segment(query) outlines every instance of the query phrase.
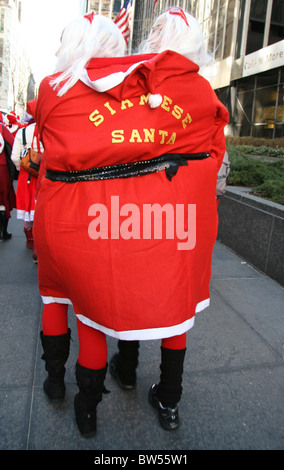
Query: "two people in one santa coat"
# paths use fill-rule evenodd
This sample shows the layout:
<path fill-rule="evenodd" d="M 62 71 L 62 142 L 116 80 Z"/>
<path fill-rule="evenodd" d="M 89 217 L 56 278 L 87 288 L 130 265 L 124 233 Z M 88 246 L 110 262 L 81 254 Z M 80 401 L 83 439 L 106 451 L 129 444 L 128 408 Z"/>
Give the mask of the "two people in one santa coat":
<path fill-rule="evenodd" d="M 209 286 L 212 253 L 217 233 L 216 181 L 225 150 L 224 128 L 228 121 L 228 113 L 208 83 L 199 73 L 199 69 L 211 60 L 205 51 L 203 37 L 197 20 L 180 8 L 170 8 L 157 19 L 147 41 L 141 45 L 141 54 L 124 57 L 125 43 L 117 27 L 107 18 L 90 14 L 76 20 L 66 27 L 62 35 L 55 74 L 44 79 L 40 86 L 35 118 L 43 145 L 46 170 L 36 204 L 34 231 L 39 267 L 39 288 L 44 303 L 41 335 L 47 378 L 43 387 L 50 399 L 63 399 L 65 394 L 64 373 L 70 345 L 70 330 L 68 326 L 68 305 L 72 304 L 77 318 L 79 353 L 76 368 L 76 379 L 79 390 L 74 401 L 76 421 L 80 432 L 86 437 L 96 432 L 96 408 L 102 397 L 107 369 L 106 334 L 118 339 L 118 351 L 110 362 L 110 372 L 123 389 L 132 390 L 135 386 L 140 340 L 161 339 L 160 381 L 149 389 L 149 401 L 158 411 L 160 423 L 165 429 L 174 430 L 179 426 L 178 403 L 182 394 L 182 380 L 186 343 L 186 332 L 193 326 L 195 314 L 210 304 Z"/>

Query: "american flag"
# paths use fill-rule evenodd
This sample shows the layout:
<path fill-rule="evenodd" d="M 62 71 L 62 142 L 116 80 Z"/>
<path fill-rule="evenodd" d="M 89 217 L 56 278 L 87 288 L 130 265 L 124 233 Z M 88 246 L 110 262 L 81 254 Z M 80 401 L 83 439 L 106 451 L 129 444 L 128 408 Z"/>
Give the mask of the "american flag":
<path fill-rule="evenodd" d="M 127 45 L 129 40 L 131 30 L 132 16 L 132 0 L 125 0 L 123 6 L 114 20 L 114 23 L 117 25 L 121 32 L 126 42 Z"/>

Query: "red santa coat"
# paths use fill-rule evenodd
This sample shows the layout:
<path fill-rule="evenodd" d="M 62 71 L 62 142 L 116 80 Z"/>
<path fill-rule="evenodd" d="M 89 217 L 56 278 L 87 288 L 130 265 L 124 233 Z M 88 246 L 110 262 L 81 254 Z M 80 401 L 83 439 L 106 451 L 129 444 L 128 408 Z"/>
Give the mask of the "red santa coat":
<path fill-rule="evenodd" d="M 209 305 L 209 288 L 212 252 L 217 233 L 216 180 L 225 149 L 224 128 L 229 116 L 207 81 L 200 76 L 196 65 L 178 54 L 169 51 L 158 55 L 139 56 L 111 59 L 95 59 L 90 61 L 85 74 L 78 83 L 60 98 L 50 86 L 50 76 L 42 81 L 39 91 L 36 119 L 45 151 L 46 170 L 71 171 L 150 159 L 168 153 L 187 153 L 208 152 L 212 156 L 201 161 L 189 161 L 187 166 L 181 166 L 170 182 L 165 171 L 134 177 L 70 183 L 54 182 L 44 177 L 36 206 L 34 234 L 39 264 L 39 288 L 44 302 L 72 303 L 75 313 L 81 321 L 114 337 L 128 340 L 154 339 L 181 334 L 193 326 L 195 313 Z M 159 93 L 162 97 L 162 104 L 153 110 L 148 104 L 149 93 Z"/>
<path fill-rule="evenodd" d="M 23 145 L 23 130 L 21 129 L 16 133 L 11 158 L 16 167 L 19 171 L 16 199 L 17 207 L 17 218 L 29 222 L 33 222 L 35 206 L 38 178 L 27 172 L 21 165 L 21 158 L 24 148 L 32 147 L 36 151 L 42 153 L 43 149 L 38 139 L 38 131 L 35 123 L 27 125 L 25 128 L 26 146 Z"/>
<path fill-rule="evenodd" d="M 7 219 L 11 218 L 11 212 L 16 206 L 16 196 L 13 184 L 11 180 L 7 164 L 6 156 L 4 148 L 5 140 L 12 148 L 14 141 L 14 137 L 6 127 L 0 122 L 0 206 L 5 206 L 6 217 Z"/>

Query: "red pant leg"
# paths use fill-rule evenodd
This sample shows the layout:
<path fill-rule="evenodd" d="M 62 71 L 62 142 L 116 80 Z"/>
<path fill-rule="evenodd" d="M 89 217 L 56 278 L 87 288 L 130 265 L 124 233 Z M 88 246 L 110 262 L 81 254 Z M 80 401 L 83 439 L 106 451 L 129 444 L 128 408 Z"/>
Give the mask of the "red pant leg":
<path fill-rule="evenodd" d="M 186 333 L 184 333 L 184 334 L 168 338 L 163 338 L 162 341 L 162 347 L 166 348 L 167 349 L 179 350 L 187 348 L 186 347 Z"/>
<path fill-rule="evenodd" d="M 77 320 L 78 335 L 79 341 L 79 352 L 78 361 L 81 366 L 91 369 L 101 369 L 105 367 L 107 362 L 107 346 L 105 334 L 97 330 L 86 325 L 79 320 Z"/>
<path fill-rule="evenodd" d="M 66 334 L 68 330 L 68 304 L 50 303 L 52 304 L 45 304 L 43 308 L 42 321 L 42 326 L 43 334 L 47 336 L 55 336 L 59 335 Z"/>

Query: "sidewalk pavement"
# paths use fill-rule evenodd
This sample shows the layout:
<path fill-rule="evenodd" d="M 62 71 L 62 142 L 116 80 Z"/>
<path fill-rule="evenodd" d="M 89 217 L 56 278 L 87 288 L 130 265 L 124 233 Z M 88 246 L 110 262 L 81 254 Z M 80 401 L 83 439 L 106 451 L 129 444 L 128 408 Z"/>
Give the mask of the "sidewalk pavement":
<path fill-rule="evenodd" d="M 137 387 L 135 391 L 124 393 L 107 373 L 106 387 L 112 392 L 104 396 L 98 407 L 98 430 L 95 438 L 85 439 L 79 433 L 74 420 L 73 399 L 77 389 L 74 370 L 78 348 L 75 316 L 71 308 L 69 315 L 72 338 L 70 356 L 67 363 L 66 382 L 66 398 L 62 404 L 51 404 L 44 394 L 42 385 L 46 376 L 39 337 L 42 307 L 37 285 L 37 265 L 33 264 L 31 251 L 26 248 L 22 222 L 16 219 L 15 209 L 8 228 L 13 235 L 11 240 L 0 244 L 0 318 L 1 322 L 0 367 L 0 450 L 81 450 L 104 451 L 133 450 L 164 451 L 219 450 L 279 450 L 284 448 L 284 364 L 283 360 L 284 324 L 284 289 L 274 281 L 249 265 L 220 243 L 216 243 L 214 250 L 211 289 L 211 306 L 197 315 L 194 328 L 189 332 L 183 382 L 184 391 L 179 407 L 181 422 L 180 428 L 173 432 L 165 431 L 160 427 L 156 413 L 147 400 L 148 389 L 159 377 L 160 351 L 160 341 L 141 341 Z M 108 337 L 109 359 L 116 349 L 116 340 Z"/>

